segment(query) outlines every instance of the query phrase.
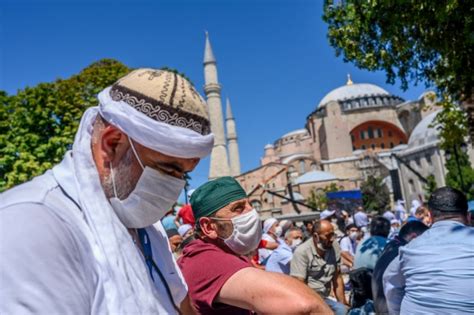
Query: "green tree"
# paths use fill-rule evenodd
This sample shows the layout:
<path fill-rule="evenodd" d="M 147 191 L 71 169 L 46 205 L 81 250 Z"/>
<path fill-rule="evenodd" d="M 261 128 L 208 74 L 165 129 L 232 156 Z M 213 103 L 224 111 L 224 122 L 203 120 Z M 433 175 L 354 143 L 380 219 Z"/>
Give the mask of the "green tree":
<path fill-rule="evenodd" d="M 447 0 L 435 1 L 426 0 L 412 1 L 383 1 L 371 0 L 363 1 L 351 0 L 343 1 L 325 0 L 323 19 L 328 23 L 328 36 L 330 43 L 336 50 L 336 55 L 343 55 L 344 61 L 354 63 L 357 67 L 371 71 L 380 70 L 386 73 L 388 83 L 394 84 L 396 79 L 400 79 L 402 89 L 407 89 L 409 82 L 423 82 L 428 86 L 436 86 L 439 99 L 449 101 L 458 106 L 463 103 L 470 114 L 470 119 L 474 119 L 473 106 L 468 105 L 473 101 L 474 88 L 473 63 L 474 49 L 473 31 L 474 27 L 474 1 Z M 467 120 L 458 120 L 457 124 L 464 123 L 468 127 Z M 474 120 L 471 123 L 471 134 L 474 134 Z M 458 137 L 455 141 L 461 141 Z"/>
<path fill-rule="evenodd" d="M 366 211 L 376 211 L 381 214 L 387 209 L 390 203 L 390 194 L 387 186 L 383 183 L 383 179 L 380 177 L 369 176 L 366 181 L 361 184 L 361 188 L 362 195 L 363 205 Z"/>
<path fill-rule="evenodd" d="M 430 197 L 433 192 L 438 188 L 437 185 L 436 180 L 434 175 L 430 175 L 425 179 L 427 179 L 427 183 L 424 185 L 425 195 L 425 200 L 429 200 Z"/>
<path fill-rule="evenodd" d="M 0 115 L 1 120 L 0 127 L 0 191 L 28 180 L 42 173 L 59 162 L 72 143 L 83 112 L 89 107 L 97 105 L 96 95 L 104 88 L 112 84 L 120 77 L 127 73 L 131 70 L 116 60 L 104 59 L 89 66 L 76 75 L 64 80 L 60 79 L 51 83 L 41 83 L 34 87 L 28 87 L 11 96 L 7 96 L 4 92 L 0 92 L 0 102 L 1 106 Z"/>
<path fill-rule="evenodd" d="M 321 189 L 317 190 L 314 188 L 310 191 L 310 195 L 307 201 L 307 204 L 313 208 L 320 210 L 323 210 L 327 208 L 328 199 L 326 193 L 339 191 L 339 189 L 336 183 L 331 183 L 331 184 L 325 187 L 321 190 Z"/>
<path fill-rule="evenodd" d="M 431 127 L 439 128 L 441 142 L 440 146 L 445 152 L 449 152 L 450 158 L 446 160 L 445 166 L 447 170 L 446 179 L 446 185 L 456 188 L 466 193 L 469 199 L 474 199 L 474 170 L 471 165 L 467 153 L 461 150 L 461 145 L 468 136 L 467 120 L 467 116 L 448 96 L 438 104 L 444 109 L 437 115 Z"/>
<path fill-rule="evenodd" d="M 450 94 L 456 101 L 472 95 L 474 86 L 473 65 L 474 45 L 473 35 L 474 23 L 474 2 L 453 0 L 432 1 L 428 0 L 408 1 L 349 0 L 343 1 L 325 0 L 323 19 L 328 23 L 328 36 L 330 43 L 336 50 L 337 55 L 343 54 L 345 61 L 353 62 L 358 67 L 370 70 L 381 70 L 386 73 L 388 82 L 393 84 L 397 77 L 401 80 L 402 88 L 407 89 L 409 81 L 422 82 L 437 86 L 440 92 Z"/>

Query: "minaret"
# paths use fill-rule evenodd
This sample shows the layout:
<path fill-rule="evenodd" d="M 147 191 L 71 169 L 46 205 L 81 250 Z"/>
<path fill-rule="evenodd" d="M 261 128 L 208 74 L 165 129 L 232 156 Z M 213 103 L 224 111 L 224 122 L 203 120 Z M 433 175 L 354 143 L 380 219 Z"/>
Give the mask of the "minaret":
<path fill-rule="evenodd" d="M 221 99 L 221 87 L 218 82 L 216 62 L 211 46 L 208 33 L 206 31 L 206 37 L 204 59 L 204 66 L 205 84 L 204 89 L 207 99 L 211 129 L 214 135 L 214 146 L 211 154 L 209 179 L 214 179 L 218 177 L 231 175 L 230 174 L 224 131 L 224 126 Z"/>
<path fill-rule="evenodd" d="M 235 121 L 231 109 L 231 105 L 229 100 L 227 97 L 226 110 L 226 121 L 227 139 L 229 154 L 230 168 L 230 172 L 232 176 L 240 175 L 240 159 L 237 139 L 237 135 Z"/>

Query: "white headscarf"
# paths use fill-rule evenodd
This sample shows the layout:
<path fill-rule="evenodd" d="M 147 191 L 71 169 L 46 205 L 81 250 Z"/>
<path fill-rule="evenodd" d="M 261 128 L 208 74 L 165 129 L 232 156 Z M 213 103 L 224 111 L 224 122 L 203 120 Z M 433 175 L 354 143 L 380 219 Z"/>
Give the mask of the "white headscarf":
<path fill-rule="evenodd" d="M 414 199 L 413 201 L 412 199 L 412 205 L 410 209 L 410 214 L 411 216 L 415 216 L 416 211 L 421 205 L 420 201 L 418 199 Z"/>
<path fill-rule="evenodd" d="M 170 155 L 188 158 L 193 157 L 202 157 L 210 153 L 213 143 L 213 135 L 202 136 L 196 132 L 183 128 L 169 125 L 153 120 L 122 102 L 115 102 L 103 95 L 109 93 L 107 88 L 99 95 L 100 107 L 94 107 L 87 109 L 83 116 L 73 144 L 73 157 L 77 190 L 79 194 L 79 202 L 87 222 L 82 228 L 92 248 L 99 272 L 99 282 L 103 284 L 107 312 L 111 314 L 162 314 L 170 312 L 164 306 L 168 297 L 158 295 L 153 283 L 148 274 L 147 269 L 128 232 L 115 214 L 103 191 L 91 150 L 92 127 L 99 111 L 106 120 L 119 128 L 133 139 L 149 148 Z"/>

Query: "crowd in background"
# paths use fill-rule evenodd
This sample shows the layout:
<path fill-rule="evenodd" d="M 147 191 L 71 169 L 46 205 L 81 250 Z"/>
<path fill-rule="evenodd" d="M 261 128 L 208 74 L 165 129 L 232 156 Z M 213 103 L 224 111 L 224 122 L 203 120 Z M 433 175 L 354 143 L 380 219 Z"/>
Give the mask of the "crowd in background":
<path fill-rule="evenodd" d="M 296 221 L 269 218 L 261 222 L 263 235 L 256 249 L 246 255 L 254 267 L 262 270 L 289 275 L 303 282 L 320 295 L 335 314 L 397 314 L 401 312 L 403 299 L 404 313 L 436 313 L 442 310 L 474 311 L 474 238 L 474 229 L 467 226 L 474 209 L 464 210 L 465 196 L 454 189 L 447 188 L 437 191 L 438 199 L 434 195 L 430 212 L 428 204 L 415 200 L 407 211 L 404 200 L 398 200 L 394 209 L 379 213 L 368 213 L 360 206 L 352 210 L 335 211 L 327 210 L 322 211 L 318 220 Z M 174 206 L 161 221 L 167 232 L 171 248 L 177 260 L 184 248 L 195 239 L 195 221 L 190 204 Z M 401 253 L 401 249 L 424 233 L 428 234 Z"/>

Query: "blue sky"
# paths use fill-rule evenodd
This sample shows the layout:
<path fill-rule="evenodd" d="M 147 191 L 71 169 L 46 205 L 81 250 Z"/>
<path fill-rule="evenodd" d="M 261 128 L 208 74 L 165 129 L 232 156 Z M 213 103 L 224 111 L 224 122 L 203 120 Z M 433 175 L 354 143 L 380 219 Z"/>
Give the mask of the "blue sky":
<path fill-rule="evenodd" d="M 236 121 L 240 147 L 242 171 L 247 171 L 258 166 L 265 144 L 271 143 L 289 131 L 304 127 L 306 116 L 313 111 L 323 96 L 333 89 L 345 84 L 348 72 L 355 83 L 372 83 L 406 99 L 416 99 L 425 90 L 424 86 L 410 87 L 408 91 L 401 91 L 398 85 L 387 85 L 383 73 L 360 70 L 336 57 L 334 49 L 330 47 L 326 36 L 327 26 L 321 19 L 323 1 L 312 0 L 260 1 L 235 0 L 141 1 L 43 1 L 1 0 L 0 5 L 0 88 L 11 94 L 24 87 L 68 77 L 101 58 L 115 58 L 130 67 L 173 67 L 185 73 L 202 93 L 204 81 L 202 62 L 204 50 L 205 30 L 209 30 L 212 46 L 218 63 L 219 79 L 222 86 L 223 102 L 229 96 Z M 207 179 L 209 159 L 205 159 L 191 175 L 194 188 Z"/>

